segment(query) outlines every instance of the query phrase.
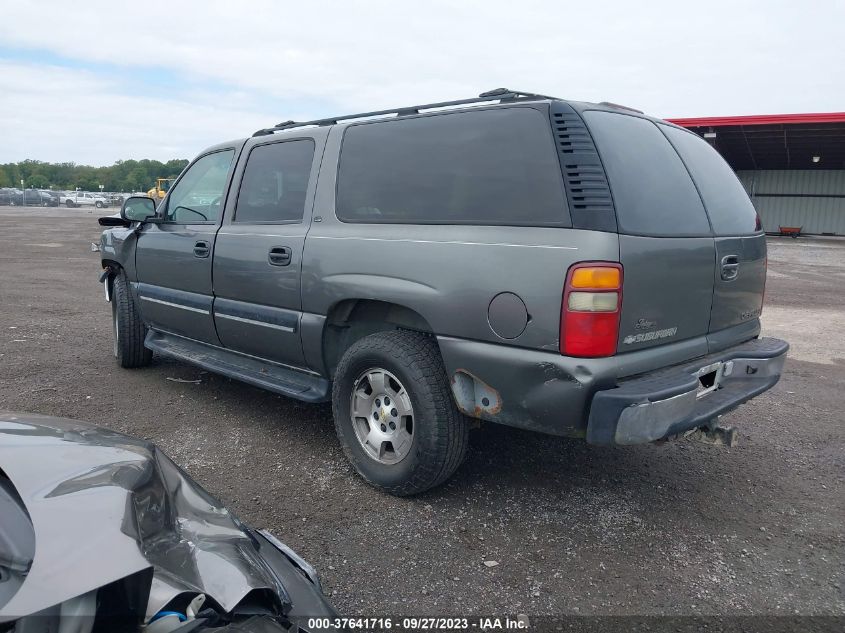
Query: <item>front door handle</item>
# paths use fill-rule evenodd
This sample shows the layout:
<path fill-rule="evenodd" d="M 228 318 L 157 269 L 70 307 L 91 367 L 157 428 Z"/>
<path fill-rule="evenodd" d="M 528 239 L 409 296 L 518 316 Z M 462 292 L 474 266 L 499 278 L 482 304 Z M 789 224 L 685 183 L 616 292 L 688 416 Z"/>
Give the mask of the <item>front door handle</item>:
<path fill-rule="evenodd" d="M 286 266 L 290 264 L 291 260 L 291 249 L 283 246 L 277 246 L 270 249 L 268 257 L 268 260 L 271 265 L 278 266 Z"/>
<path fill-rule="evenodd" d="M 721 261 L 721 280 L 730 281 L 734 279 L 738 276 L 739 264 L 739 257 L 736 255 L 730 255 L 722 257 Z"/>
<path fill-rule="evenodd" d="M 197 241 L 194 246 L 193 252 L 195 257 L 200 258 L 207 258 L 210 253 L 210 246 L 209 242 L 205 241 Z"/>

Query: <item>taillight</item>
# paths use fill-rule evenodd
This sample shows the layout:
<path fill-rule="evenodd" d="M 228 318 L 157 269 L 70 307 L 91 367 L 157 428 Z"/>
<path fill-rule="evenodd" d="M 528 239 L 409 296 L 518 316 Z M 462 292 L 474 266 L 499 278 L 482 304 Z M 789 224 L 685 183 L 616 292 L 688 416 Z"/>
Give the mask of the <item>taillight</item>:
<path fill-rule="evenodd" d="M 560 353 L 568 356 L 589 357 L 611 356 L 616 352 L 622 299 L 622 267 L 619 263 L 601 262 L 586 262 L 573 265 L 568 271 L 563 296 L 560 327 Z"/>

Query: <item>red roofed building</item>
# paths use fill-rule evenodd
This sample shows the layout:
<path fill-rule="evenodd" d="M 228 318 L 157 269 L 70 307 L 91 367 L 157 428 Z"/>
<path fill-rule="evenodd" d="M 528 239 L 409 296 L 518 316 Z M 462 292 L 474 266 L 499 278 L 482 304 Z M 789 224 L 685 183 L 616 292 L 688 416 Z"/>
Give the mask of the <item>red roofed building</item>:
<path fill-rule="evenodd" d="M 845 112 L 715 117 L 668 119 L 673 123 L 691 130 L 702 136 L 716 148 L 733 168 L 748 191 L 763 220 L 765 230 L 776 233 L 780 226 L 801 227 L 804 233 L 845 235 Z"/>

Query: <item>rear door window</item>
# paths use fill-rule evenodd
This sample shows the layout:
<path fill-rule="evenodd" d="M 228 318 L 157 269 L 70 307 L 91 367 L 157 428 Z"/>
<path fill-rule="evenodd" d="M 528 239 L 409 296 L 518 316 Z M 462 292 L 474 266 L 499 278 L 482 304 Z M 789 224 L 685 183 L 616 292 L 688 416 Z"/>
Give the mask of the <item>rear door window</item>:
<path fill-rule="evenodd" d="M 683 163 L 671 145 L 655 124 L 646 119 L 622 114 L 600 111 L 586 111 L 583 116 L 591 132 L 608 176 L 616 211 L 619 233 L 653 236 L 710 236 L 711 230 L 701 199 Z"/>
<path fill-rule="evenodd" d="M 685 163 L 700 193 L 716 235 L 723 236 L 752 234 L 759 231 L 757 227 L 757 214 L 745 190 L 729 165 L 705 140 L 693 133 L 666 125 L 660 125 L 662 129 Z"/>
<path fill-rule="evenodd" d="M 344 222 L 545 226 L 569 226 L 569 220 L 560 171 L 548 119 L 533 108 L 504 108 L 493 110 L 445 114 L 402 120 L 353 125 L 346 130 L 341 151 L 337 190 L 337 215 Z"/>
<path fill-rule="evenodd" d="M 234 221 L 249 223 L 294 223 L 302 221 L 315 148 L 314 142 L 310 140 L 297 140 L 257 146 L 250 151 L 238 197 Z"/>

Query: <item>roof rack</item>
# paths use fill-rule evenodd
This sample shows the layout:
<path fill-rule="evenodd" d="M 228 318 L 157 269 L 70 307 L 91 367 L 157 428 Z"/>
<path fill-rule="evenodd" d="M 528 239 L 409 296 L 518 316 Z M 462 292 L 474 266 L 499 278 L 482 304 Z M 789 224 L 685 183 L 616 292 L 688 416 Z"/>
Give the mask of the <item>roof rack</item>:
<path fill-rule="evenodd" d="M 259 130 L 252 135 L 252 137 L 270 135 L 278 131 L 307 126 L 326 126 L 333 125 L 341 121 L 376 117 L 394 114 L 398 117 L 419 114 L 421 110 L 427 110 L 495 101 L 504 102 L 520 100 L 555 99 L 555 97 L 503 88 L 499 88 L 482 93 L 476 98 L 463 99 L 390 109 L 300 122 L 289 120 L 272 127 Z"/>

